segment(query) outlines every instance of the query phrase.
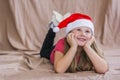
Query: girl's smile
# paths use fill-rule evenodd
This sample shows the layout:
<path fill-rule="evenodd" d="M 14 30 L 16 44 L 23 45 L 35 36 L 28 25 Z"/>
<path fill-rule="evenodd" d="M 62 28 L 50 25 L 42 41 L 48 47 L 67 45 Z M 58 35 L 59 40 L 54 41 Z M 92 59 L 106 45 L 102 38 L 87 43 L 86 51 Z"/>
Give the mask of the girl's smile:
<path fill-rule="evenodd" d="M 75 38 L 75 39 L 77 42 L 79 46 L 84 46 L 84 45 L 87 41 L 87 39 L 82 37 L 80 38 Z"/>

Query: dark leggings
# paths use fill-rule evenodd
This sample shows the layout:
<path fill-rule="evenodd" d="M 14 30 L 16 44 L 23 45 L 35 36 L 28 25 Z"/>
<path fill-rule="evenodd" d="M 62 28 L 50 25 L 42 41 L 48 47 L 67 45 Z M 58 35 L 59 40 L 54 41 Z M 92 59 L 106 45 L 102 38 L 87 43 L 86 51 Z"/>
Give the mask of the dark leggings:
<path fill-rule="evenodd" d="M 56 33 L 53 32 L 52 28 L 49 29 L 44 41 L 41 49 L 40 54 L 41 57 L 46 57 L 44 58 L 50 59 L 50 55 L 52 50 L 54 49 L 54 45 L 52 44 L 54 44 L 54 40 Z"/>

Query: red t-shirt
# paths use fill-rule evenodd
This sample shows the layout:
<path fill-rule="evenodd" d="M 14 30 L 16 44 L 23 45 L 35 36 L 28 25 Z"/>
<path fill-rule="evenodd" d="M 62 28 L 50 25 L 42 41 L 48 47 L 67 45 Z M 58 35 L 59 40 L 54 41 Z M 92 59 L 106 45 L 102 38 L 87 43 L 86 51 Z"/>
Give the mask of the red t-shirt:
<path fill-rule="evenodd" d="M 64 52 L 64 48 L 65 38 L 60 39 L 56 44 L 55 47 L 52 51 L 50 57 L 50 61 L 53 65 L 54 63 L 54 55 L 55 51 L 59 51 L 63 53 Z"/>

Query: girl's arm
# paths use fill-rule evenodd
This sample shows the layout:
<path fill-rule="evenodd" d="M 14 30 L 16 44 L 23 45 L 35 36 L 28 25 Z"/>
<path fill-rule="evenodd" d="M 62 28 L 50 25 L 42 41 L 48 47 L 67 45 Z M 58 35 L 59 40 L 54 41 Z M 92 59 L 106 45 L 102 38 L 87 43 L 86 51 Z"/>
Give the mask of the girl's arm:
<path fill-rule="evenodd" d="M 108 66 L 107 62 L 96 53 L 90 46 L 95 40 L 93 36 L 89 41 L 85 44 L 84 49 L 86 52 L 86 53 L 90 59 L 93 64 L 94 68 L 95 68 L 96 72 L 101 73 L 106 73 L 104 72 L 108 71 Z"/>
<path fill-rule="evenodd" d="M 66 54 L 67 55 L 62 55 L 64 54 L 58 51 L 55 52 L 55 56 L 54 67 L 56 72 L 61 73 L 67 72 L 66 71 L 69 67 L 75 55 L 76 51 L 77 50 L 73 47 L 71 47 Z"/>
<path fill-rule="evenodd" d="M 68 44 L 69 42 L 70 48 L 64 56 L 64 53 L 62 53 L 58 51 L 55 52 L 54 66 L 56 72 L 61 73 L 67 72 L 66 71 L 69 67 L 72 61 L 73 60 L 77 50 L 77 44 L 74 38 L 74 34 L 70 34 L 72 33 L 68 34 L 67 40 Z"/>

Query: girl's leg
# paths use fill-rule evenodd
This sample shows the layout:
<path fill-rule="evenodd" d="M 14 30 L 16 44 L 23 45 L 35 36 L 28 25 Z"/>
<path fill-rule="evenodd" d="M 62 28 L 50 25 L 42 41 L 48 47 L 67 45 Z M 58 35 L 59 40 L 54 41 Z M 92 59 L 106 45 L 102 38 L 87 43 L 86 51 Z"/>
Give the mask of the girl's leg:
<path fill-rule="evenodd" d="M 54 39 L 56 34 L 57 33 L 53 32 L 52 28 L 50 28 L 46 36 L 41 49 L 40 54 L 41 57 L 46 57 L 44 58 L 50 59 L 50 55 L 52 50 L 53 50 L 54 46 L 53 47 L 54 42 Z"/>

